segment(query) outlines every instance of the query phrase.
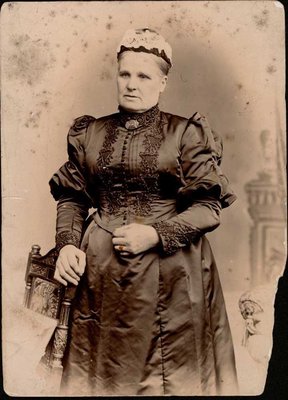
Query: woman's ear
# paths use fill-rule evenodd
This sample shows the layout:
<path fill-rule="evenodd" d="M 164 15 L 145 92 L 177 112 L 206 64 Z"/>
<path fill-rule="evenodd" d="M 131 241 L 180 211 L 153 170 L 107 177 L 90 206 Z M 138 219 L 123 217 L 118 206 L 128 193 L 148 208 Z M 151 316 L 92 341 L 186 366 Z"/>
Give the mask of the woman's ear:
<path fill-rule="evenodd" d="M 163 93 L 166 87 L 168 79 L 168 76 L 166 75 L 162 77 L 160 89 L 160 93 Z"/>

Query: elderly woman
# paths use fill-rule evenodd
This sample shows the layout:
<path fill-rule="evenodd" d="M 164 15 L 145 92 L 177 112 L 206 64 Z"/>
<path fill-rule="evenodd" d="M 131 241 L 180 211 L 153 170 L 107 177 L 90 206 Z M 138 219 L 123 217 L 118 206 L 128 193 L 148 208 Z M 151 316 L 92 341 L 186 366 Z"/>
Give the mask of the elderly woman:
<path fill-rule="evenodd" d="M 189 119 L 160 111 L 158 107 L 159 97 L 166 87 L 168 72 L 171 66 L 171 47 L 159 34 L 149 29 L 128 30 L 118 49 L 118 69 L 117 80 L 119 112 L 97 119 L 91 116 L 84 116 L 76 119 L 68 134 L 68 149 L 69 159 L 53 176 L 50 182 L 52 194 L 58 200 L 56 246 L 59 251 L 55 276 L 61 283 L 78 285 L 72 310 L 71 325 L 65 357 L 62 383 L 63 393 L 83 395 L 191 395 L 233 393 L 237 386 L 232 341 L 221 288 L 214 259 L 205 234 L 219 226 L 221 209 L 230 205 L 236 198 L 228 188 L 227 180 L 219 168 L 222 152 L 221 140 L 210 128 L 206 119 L 197 113 Z M 91 207 L 98 209 L 84 231 L 83 224 Z"/>

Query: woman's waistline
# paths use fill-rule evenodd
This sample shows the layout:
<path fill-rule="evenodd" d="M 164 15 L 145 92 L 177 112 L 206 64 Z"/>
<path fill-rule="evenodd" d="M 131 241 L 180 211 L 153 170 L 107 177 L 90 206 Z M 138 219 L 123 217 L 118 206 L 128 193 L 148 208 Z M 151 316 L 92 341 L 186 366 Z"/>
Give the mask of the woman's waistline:
<path fill-rule="evenodd" d="M 122 216 L 109 218 L 107 215 L 103 216 L 97 211 L 93 213 L 89 218 L 93 221 L 89 223 L 96 223 L 100 227 L 105 230 L 111 233 L 117 228 L 126 225 L 133 223 L 137 223 L 145 225 L 151 225 L 155 223 L 167 220 L 178 214 L 175 210 L 169 212 L 161 215 L 153 216 L 142 217 L 131 214 L 129 218 L 125 218 L 122 214 Z"/>

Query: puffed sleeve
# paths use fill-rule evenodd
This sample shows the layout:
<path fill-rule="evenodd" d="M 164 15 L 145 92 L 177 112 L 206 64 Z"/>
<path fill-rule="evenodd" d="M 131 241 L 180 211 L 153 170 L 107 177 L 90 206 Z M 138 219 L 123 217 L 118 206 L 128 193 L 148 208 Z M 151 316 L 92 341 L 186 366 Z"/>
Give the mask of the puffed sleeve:
<path fill-rule="evenodd" d="M 84 221 L 87 217 L 89 208 L 93 206 L 93 202 L 87 190 L 87 184 L 85 160 L 85 142 L 88 126 L 96 118 L 89 116 L 83 116 L 75 120 L 73 125 L 69 130 L 67 138 L 68 161 L 62 165 L 58 171 L 53 175 L 49 182 L 51 192 L 55 200 L 57 200 L 56 243 L 56 248 L 58 251 L 64 246 L 68 244 L 72 244 L 79 248 L 81 238 L 83 225 Z"/>
<path fill-rule="evenodd" d="M 181 155 L 180 159 L 184 185 L 178 190 L 178 202 L 181 206 L 183 211 L 170 219 L 153 224 L 160 238 L 160 244 L 164 253 L 168 255 L 172 254 L 180 248 L 188 245 L 207 232 L 214 230 L 220 223 L 220 216 L 222 208 L 227 207 L 235 201 L 236 197 L 229 187 L 228 181 L 226 177 L 222 172 L 220 167 L 223 148 L 221 139 L 219 135 L 212 131 L 206 118 L 196 113 L 188 122 L 181 141 Z"/>

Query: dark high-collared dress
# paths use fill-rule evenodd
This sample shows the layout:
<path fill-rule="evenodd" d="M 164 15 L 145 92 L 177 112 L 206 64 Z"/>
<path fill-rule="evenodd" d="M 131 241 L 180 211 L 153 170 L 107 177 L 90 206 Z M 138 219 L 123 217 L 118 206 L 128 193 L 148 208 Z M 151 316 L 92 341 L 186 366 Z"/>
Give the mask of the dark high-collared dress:
<path fill-rule="evenodd" d="M 86 252 L 86 269 L 78 286 L 72 310 L 71 326 L 65 357 L 62 383 L 63 393 L 79 395 L 189 395 L 232 393 L 236 390 L 235 362 L 230 330 L 215 261 L 205 234 L 219 226 L 221 210 L 231 204 L 235 198 L 220 168 L 222 144 L 218 135 L 211 130 L 206 119 L 197 113 L 189 119 L 162 112 L 156 106 L 142 114 L 133 114 L 123 111 L 97 119 L 88 115 L 76 119 L 68 134 L 68 148 L 69 160 L 55 173 L 50 181 L 52 194 L 58 202 L 56 243 L 59 250 L 66 244 L 74 244 Z M 121 256 L 112 246 L 113 229 L 131 223 L 153 225 L 160 238 L 160 245 L 137 255 Z M 90 223 L 83 229 L 89 208 L 96 208 Z"/>

